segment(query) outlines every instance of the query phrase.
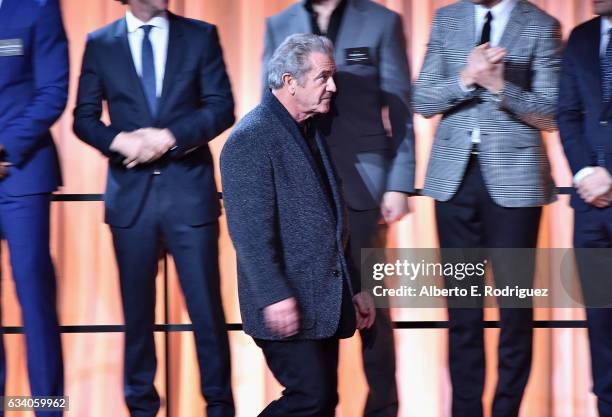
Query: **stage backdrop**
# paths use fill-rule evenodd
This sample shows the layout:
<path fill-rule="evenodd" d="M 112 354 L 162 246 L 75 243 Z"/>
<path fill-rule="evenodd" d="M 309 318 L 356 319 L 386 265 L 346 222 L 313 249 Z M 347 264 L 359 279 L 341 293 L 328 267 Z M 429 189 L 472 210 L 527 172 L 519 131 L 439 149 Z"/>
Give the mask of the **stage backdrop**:
<path fill-rule="evenodd" d="M 122 317 L 117 272 L 107 227 L 102 222 L 102 202 L 55 202 L 52 211 L 52 248 L 58 279 L 58 306 L 62 325 L 122 324 Z M 292 0 L 170 0 L 170 9 L 175 13 L 215 23 L 218 27 L 236 102 L 236 114 L 239 118 L 256 105 L 261 91 L 259 82 L 265 18 L 290 5 Z M 542 329 L 536 331 L 534 366 L 521 416 L 546 417 L 595 417 L 594 401 L 590 393 L 589 360 L 585 330 Z M 99 154 L 76 139 L 71 130 L 75 94 L 86 34 L 122 16 L 126 10 L 117 2 L 110 0 L 61 0 L 65 25 L 70 43 L 71 76 L 70 97 L 66 111 L 53 130 L 60 153 L 65 183 L 60 193 L 102 193 L 105 181 L 106 162 Z M 70 396 L 70 417 L 127 417 L 122 395 L 122 333 L 72 333 L 63 335 L 66 376 L 66 394 Z M 448 417 L 450 391 L 446 358 L 446 330 L 396 330 L 401 417 Z M 162 334 L 157 334 L 159 365 L 157 386 L 165 400 L 159 416 L 202 417 L 203 402 L 198 391 L 197 367 L 191 333 L 171 333 L 167 345 Z M 241 332 L 230 332 L 233 363 L 234 392 L 240 417 L 253 417 L 271 400 L 279 395 L 280 388 L 268 372 L 259 349 Z M 379 2 L 402 14 L 413 78 L 418 74 L 428 40 L 431 20 L 435 9 L 450 4 L 450 0 L 388 0 Z M 359 339 L 355 338 L 341 344 L 339 417 L 358 417 L 363 409 L 366 392 L 359 356 Z M 391 230 L 390 246 L 433 247 L 437 245 L 432 200 L 423 197 L 414 199 L 414 212 Z M 546 209 L 541 228 L 541 247 L 571 247 L 572 213 L 563 197 Z M 220 239 L 224 305 L 229 322 L 240 322 L 236 292 L 235 257 L 222 217 L 222 233 Z M 591 18 L 591 0 L 536 0 L 536 4 L 562 21 L 564 38 L 576 24 Z M 5 335 L 9 368 L 7 395 L 28 394 L 23 337 L 19 335 Z M 4 326 L 15 326 L 21 323 L 5 247 L 3 248 L 2 302 Z M 418 185 L 421 185 L 436 122 L 416 117 Z M 546 136 L 557 186 L 571 186 L 571 177 L 556 134 Z M 168 313 L 171 323 L 188 323 L 182 296 L 171 266 Z M 497 330 L 487 330 L 489 377 L 485 400 L 490 403 L 495 374 Z M 404 310 L 393 312 L 396 320 L 445 320 L 444 310 Z M 580 310 L 546 310 L 535 313 L 539 319 L 579 319 L 584 316 Z M 158 280 L 158 323 L 164 320 L 162 276 Z M 217 157 L 227 136 L 226 132 L 210 144 Z M 169 356 L 169 376 L 164 373 L 166 348 Z M 8 417 L 34 417 L 27 413 L 8 413 Z M 170 381 L 169 400 L 165 398 L 166 380 Z M 493 310 L 487 317 L 496 318 Z"/>

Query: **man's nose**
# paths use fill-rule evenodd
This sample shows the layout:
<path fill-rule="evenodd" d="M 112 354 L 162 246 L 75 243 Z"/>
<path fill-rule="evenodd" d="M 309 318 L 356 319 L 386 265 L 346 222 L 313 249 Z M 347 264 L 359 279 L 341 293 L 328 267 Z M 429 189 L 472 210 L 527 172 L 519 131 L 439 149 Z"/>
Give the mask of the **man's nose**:
<path fill-rule="evenodd" d="M 327 81 L 327 85 L 326 90 L 329 92 L 335 93 L 337 90 L 335 82 L 332 76 Z"/>

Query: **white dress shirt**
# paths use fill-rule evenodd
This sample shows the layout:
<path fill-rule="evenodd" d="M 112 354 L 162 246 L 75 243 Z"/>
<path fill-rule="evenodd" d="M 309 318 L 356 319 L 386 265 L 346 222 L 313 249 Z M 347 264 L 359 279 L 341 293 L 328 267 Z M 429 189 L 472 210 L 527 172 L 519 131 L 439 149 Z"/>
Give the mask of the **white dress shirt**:
<path fill-rule="evenodd" d="M 487 8 L 481 5 L 475 5 L 475 32 L 477 35 L 477 41 L 480 40 L 488 12 L 492 13 L 490 44 L 493 48 L 498 45 L 501 39 L 507 25 L 510 19 L 511 13 L 519 0 L 503 0 L 492 8 Z"/>
<path fill-rule="evenodd" d="M 612 29 L 612 22 L 610 18 L 602 17 L 601 20 L 602 24 L 601 25 L 601 35 L 600 52 L 600 56 L 603 58 L 605 55 L 608 44 L 610 40 L 609 37 L 609 30 Z"/>
<path fill-rule="evenodd" d="M 603 58 L 606 52 L 608 44 L 610 41 L 609 30 L 612 29 L 612 22 L 609 18 L 603 17 L 601 19 L 601 33 L 600 52 L 600 56 Z M 594 167 L 588 166 L 590 167 L 585 167 L 578 171 L 573 178 L 574 185 L 578 185 L 583 179 L 594 172 Z"/>
<path fill-rule="evenodd" d="M 475 33 L 477 42 L 480 41 L 486 20 L 486 16 L 490 11 L 492 15 L 490 39 L 489 43 L 492 48 L 499 44 L 510 18 L 512 11 L 519 0 L 503 0 L 492 8 L 487 8 L 481 5 L 475 5 Z M 471 138 L 473 143 L 481 143 L 480 130 L 477 126 L 473 129 Z M 460 78 L 460 85 L 464 92 L 469 92 L 475 89 L 464 86 Z"/>
<path fill-rule="evenodd" d="M 149 38 L 151 42 L 153 51 L 156 80 L 156 93 L 157 97 L 161 97 L 166 64 L 169 33 L 169 23 L 167 18 L 161 16 L 155 17 L 147 22 L 143 22 L 137 18 L 129 10 L 126 14 L 127 32 L 128 39 L 132 57 L 135 68 L 139 76 L 142 76 L 142 43 L 144 36 L 144 31 L 141 27 L 144 25 L 149 25 L 153 26 L 149 34 Z"/>

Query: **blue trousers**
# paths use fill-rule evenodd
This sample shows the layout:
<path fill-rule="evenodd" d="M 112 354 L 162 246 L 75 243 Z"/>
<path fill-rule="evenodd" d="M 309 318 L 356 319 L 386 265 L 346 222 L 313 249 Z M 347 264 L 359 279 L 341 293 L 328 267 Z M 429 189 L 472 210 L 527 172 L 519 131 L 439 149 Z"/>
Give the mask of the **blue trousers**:
<path fill-rule="evenodd" d="M 233 417 L 235 412 L 231 384 L 229 345 L 221 299 L 218 263 L 218 222 L 199 225 L 188 225 L 177 213 L 171 191 L 160 181 L 158 176 L 154 176 L 141 210 L 133 225 L 123 228 L 111 227 L 120 278 L 122 298 L 126 329 L 124 366 L 125 398 L 131 417 L 155 417 L 160 407 L 160 398 L 153 384 L 157 366 L 153 334 L 156 292 L 155 281 L 160 250 L 167 249 L 173 256 L 189 314 L 193 325 L 197 356 L 200 372 L 200 389 L 207 402 L 206 413 L 207 417 Z"/>
<path fill-rule="evenodd" d="M 2 236 L 8 243 L 10 261 L 18 298 L 21 306 L 27 349 L 27 362 L 32 396 L 63 396 L 63 365 L 61 344 L 56 307 L 56 287 L 55 276 L 49 249 L 49 216 L 50 194 L 43 194 L 24 196 L 8 196 L 0 185 L 0 229 Z M 0 338 L 0 395 L 4 395 L 6 378 L 4 347 Z M 60 417 L 62 412 L 47 412 L 35 414 L 41 417 Z M 23 396 L 28 393 L 18 393 Z"/>
<path fill-rule="evenodd" d="M 600 209 L 593 208 L 586 211 L 575 211 L 574 246 L 577 250 L 577 261 L 585 300 L 590 308 L 586 308 L 593 378 L 593 391 L 598 400 L 599 417 L 612 417 L 612 309 L 601 307 L 610 304 L 610 295 L 607 290 L 609 281 L 612 277 L 610 273 L 610 262 L 606 252 L 601 250 L 612 248 L 612 208 Z M 592 253 L 583 250 L 589 248 L 599 250 Z"/>

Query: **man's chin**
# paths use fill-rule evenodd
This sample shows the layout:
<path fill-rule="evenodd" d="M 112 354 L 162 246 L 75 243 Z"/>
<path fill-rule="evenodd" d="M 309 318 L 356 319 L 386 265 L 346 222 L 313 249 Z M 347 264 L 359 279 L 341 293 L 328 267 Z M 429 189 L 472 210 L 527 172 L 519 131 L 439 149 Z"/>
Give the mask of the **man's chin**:
<path fill-rule="evenodd" d="M 319 105 L 317 113 L 328 113 L 330 109 L 330 106 L 329 101 L 324 101 Z"/>

